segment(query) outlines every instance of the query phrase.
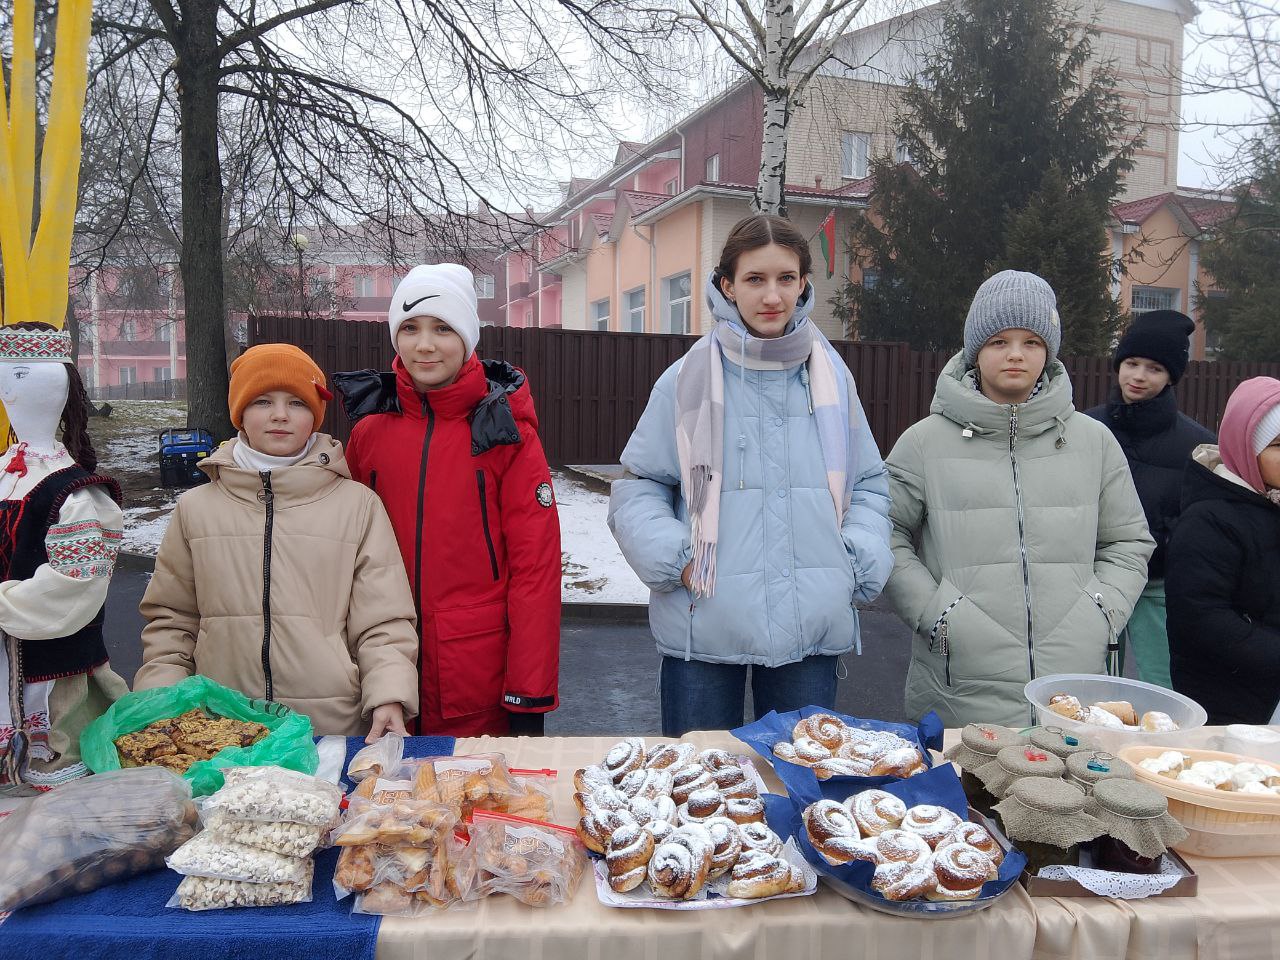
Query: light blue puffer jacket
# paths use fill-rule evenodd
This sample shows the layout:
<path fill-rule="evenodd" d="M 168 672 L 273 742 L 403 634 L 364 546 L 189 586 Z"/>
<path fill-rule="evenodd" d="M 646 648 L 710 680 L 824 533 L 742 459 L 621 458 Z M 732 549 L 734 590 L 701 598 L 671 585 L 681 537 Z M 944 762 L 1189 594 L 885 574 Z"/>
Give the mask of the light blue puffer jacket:
<path fill-rule="evenodd" d="M 869 430 L 859 431 L 853 499 L 840 531 L 836 529 L 817 430 L 799 367 L 781 371 L 744 370 L 725 358 L 725 446 L 715 593 L 694 603 L 680 576 L 691 556 L 689 519 L 681 487 L 675 432 L 675 383 L 683 358 L 664 371 L 621 458 L 629 476 L 613 483 L 608 522 L 629 564 L 652 591 L 649 610 L 651 627 L 661 654 L 685 659 L 776 667 L 811 655 L 843 655 L 860 642 L 856 603 L 872 602 L 882 589 L 892 569 L 887 472 Z"/>

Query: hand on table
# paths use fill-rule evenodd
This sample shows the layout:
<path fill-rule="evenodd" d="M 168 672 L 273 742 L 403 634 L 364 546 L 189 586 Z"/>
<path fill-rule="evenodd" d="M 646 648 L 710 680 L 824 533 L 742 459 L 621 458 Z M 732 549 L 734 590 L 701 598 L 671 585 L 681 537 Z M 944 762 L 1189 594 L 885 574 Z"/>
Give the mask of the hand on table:
<path fill-rule="evenodd" d="M 397 733 L 403 736 L 407 735 L 402 706 L 398 703 L 391 703 L 376 707 L 371 716 L 371 726 L 370 731 L 366 738 L 366 743 L 371 745 L 387 733 Z"/>

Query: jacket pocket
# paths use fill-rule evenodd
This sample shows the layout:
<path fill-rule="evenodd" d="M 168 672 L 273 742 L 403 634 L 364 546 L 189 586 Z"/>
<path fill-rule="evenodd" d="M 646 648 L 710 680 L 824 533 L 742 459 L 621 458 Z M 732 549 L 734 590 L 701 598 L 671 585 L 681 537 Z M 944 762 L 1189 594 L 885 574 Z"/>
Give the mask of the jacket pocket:
<path fill-rule="evenodd" d="M 490 529 L 485 472 L 481 468 L 475 471 L 483 533 L 491 569 L 492 578 L 495 583 L 499 580 L 499 570 L 496 552 Z"/>
<path fill-rule="evenodd" d="M 948 619 L 952 612 L 964 599 L 963 595 L 959 595 L 946 607 L 933 625 L 929 633 L 927 643 L 929 651 L 943 658 L 945 686 L 951 687 L 951 660 L 950 627 Z"/>
<path fill-rule="evenodd" d="M 438 611 L 434 617 L 438 654 L 439 673 L 437 680 L 442 717 L 449 719 L 502 707 L 508 637 L 505 600 L 488 604 Z"/>
<path fill-rule="evenodd" d="M 1102 593 L 1085 588 L 1084 591 L 1096 609 L 1103 618 L 1106 626 L 1107 642 L 1107 655 L 1104 661 L 1104 671 L 1110 674 L 1111 653 L 1119 653 L 1119 633 L 1115 627 L 1113 612 L 1107 607 Z M 1120 666 L 1117 662 L 1117 671 Z"/>

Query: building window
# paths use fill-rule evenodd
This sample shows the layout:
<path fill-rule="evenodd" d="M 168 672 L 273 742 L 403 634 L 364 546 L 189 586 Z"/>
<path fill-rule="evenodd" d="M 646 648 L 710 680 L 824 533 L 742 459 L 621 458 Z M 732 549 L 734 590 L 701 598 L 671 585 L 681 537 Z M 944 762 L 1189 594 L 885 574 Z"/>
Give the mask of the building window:
<path fill-rule="evenodd" d="M 122 367 L 118 369 L 119 379 L 119 385 L 129 385 L 137 382 L 137 374 L 136 367 Z"/>
<path fill-rule="evenodd" d="M 841 174 L 844 179 L 860 179 L 866 177 L 869 171 L 870 145 L 870 133 L 845 131 L 841 135 Z"/>
<path fill-rule="evenodd" d="M 133 341 L 136 337 L 136 322 L 131 319 L 126 319 L 121 321 L 120 326 L 120 339 L 124 341 Z"/>
<path fill-rule="evenodd" d="M 900 139 L 895 143 L 894 158 L 896 164 L 909 164 L 913 163 L 913 158 L 910 151 L 909 146 L 904 140 Z"/>
<path fill-rule="evenodd" d="M 643 333 L 645 329 L 645 296 L 646 292 L 644 286 L 627 292 L 624 296 L 624 304 L 626 327 L 627 332 Z"/>
<path fill-rule="evenodd" d="M 495 277 L 492 275 L 482 274 L 475 277 L 476 292 L 478 299 L 484 300 L 489 299 L 493 299 L 495 295 Z"/>
<path fill-rule="evenodd" d="M 665 192 L 669 195 L 674 196 L 678 191 L 679 182 L 678 178 L 671 178 L 665 185 Z"/>
<path fill-rule="evenodd" d="M 171 372 L 171 368 L 167 366 L 153 368 L 153 380 L 156 382 L 162 382 L 172 379 Z"/>
<path fill-rule="evenodd" d="M 82 382 L 87 389 L 94 389 L 96 385 L 93 378 L 93 367 L 80 367 L 79 371 Z"/>
<path fill-rule="evenodd" d="M 874 290 L 877 286 L 880 278 L 879 271 L 872 269 L 864 269 L 862 272 L 862 279 L 861 283 L 863 288 L 869 290 Z"/>
<path fill-rule="evenodd" d="M 1133 286 L 1131 293 L 1131 314 L 1136 317 L 1148 312 L 1156 310 L 1177 310 L 1180 291 L 1175 288 L 1166 288 Z"/>
<path fill-rule="evenodd" d="M 365 275 L 357 275 L 353 281 L 354 296 L 358 298 L 371 298 L 376 296 L 376 281 L 374 277 Z"/>
<path fill-rule="evenodd" d="M 600 300 L 593 302 L 591 306 L 591 329 L 598 331 L 607 331 L 609 328 L 609 317 L 610 305 L 608 297 Z"/>
<path fill-rule="evenodd" d="M 159 321 L 155 327 L 155 339 L 160 342 L 171 342 L 173 338 L 173 324 L 168 321 Z"/>
<path fill-rule="evenodd" d="M 687 272 L 663 280 L 663 291 L 668 332 L 675 334 L 686 334 L 691 332 L 691 274 Z"/>
<path fill-rule="evenodd" d="M 706 182 L 715 182 L 719 181 L 720 175 L 720 158 L 718 153 L 706 158 L 705 165 L 705 176 L 704 178 Z"/>

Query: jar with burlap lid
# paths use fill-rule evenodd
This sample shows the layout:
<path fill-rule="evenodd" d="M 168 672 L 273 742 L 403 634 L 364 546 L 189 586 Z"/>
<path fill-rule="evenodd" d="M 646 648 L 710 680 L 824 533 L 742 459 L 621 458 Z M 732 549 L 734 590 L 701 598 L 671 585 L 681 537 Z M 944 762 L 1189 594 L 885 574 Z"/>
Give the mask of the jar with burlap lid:
<path fill-rule="evenodd" d="M 1083 751 L 1066 758 L 1066 779 L 1090 793 L 1096 784 L 1103 781 L 1113 779 L 1136 780 L 1136 775 L 1132 766 L 1125 761 L 1103 751 Z"/>
<path fill-rule="evenodd" d="M 1105 832 L 1102 823 L 1085 811 L 1087 797 L 1080 788 L 1061 779 L 1034 777 L 1015 781 L 1008 794 L 996 807 L 1006 834 L 1028 858 L 1028 869 L 1034 876 L 1042 867 L 1053 864 L 1078 864 L 1080 844 L 1094 839 Z"/>
<path fill-rule="evenodd" d="M 945 753 L 945 757 L 961 768 L 961 784 L 971 806 L 985 814 L 991 815 L 998 799 L 988 791 L 984 783 L 975 773 L 977 769 L 994 761 L 1000 750 L 1007 747 L 1024 745 L 1028 742 L 1026 736 L 1011 729 L 996 724 L 974 723 L 961 729 L 961 742 Z"/>
<path fill-rule="evenodd" d="M 1029 733 L 1029 741 L 1033 746 L 1050 753 L 1065 761 L 1076 752 L 1097 750 L 1097 744 L 1093 741 L 1057 727 L 1050 726 L 1036 728 Z"/>
<path fill-rule="evenodd" d="M 1053 754 L 1028 744 L 1007 747 L 1001 750 L 993 761 L 973 772 L 983 782 L 990 793 L 1000 799 L 1006 797 L 1012 784 L 1024 778 L 1035 777 L 1061 779 L 1065 773 L 1065 763 Z"/>
<path fill-rule="evenodd" d="M 1188 833 L 1168 811 L 1168 799 L 1153 787 L 1136 781 L 1117 778 L 1096 783 L 1087 808 L 1105 827 L 1105 834 L 1097 839 L 1095 846 L 1095 861 L 1103 869 L 1134 873 L 1155 873 L 1160 869 L 1160 859 L 1169 846 L 1188 838 Z"/>

